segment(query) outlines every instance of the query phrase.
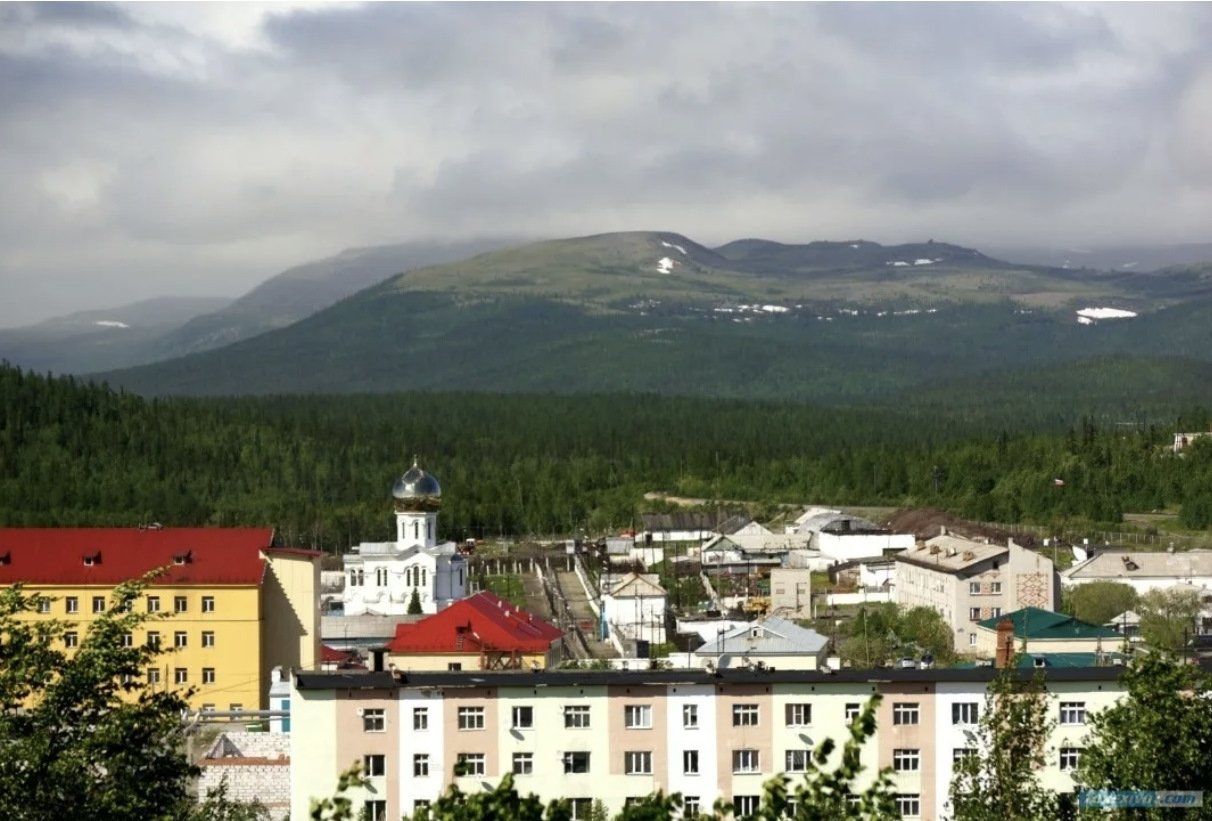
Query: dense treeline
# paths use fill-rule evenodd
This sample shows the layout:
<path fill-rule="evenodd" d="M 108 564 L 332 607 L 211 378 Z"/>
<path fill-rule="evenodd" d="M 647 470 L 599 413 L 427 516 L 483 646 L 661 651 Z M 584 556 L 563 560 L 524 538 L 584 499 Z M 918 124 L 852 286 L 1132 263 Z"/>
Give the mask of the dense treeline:
<path fill-rule="evenodd" d="M 335 547 L 391 534 L 388 488 L 416 454 L 444 485 L 442 529 L 448 538 L 505 534 L 600 532 L 633 524 L 645 491 L 664 490 L 686 496 L 760 501 L 944 506 L 970 518 L 1041 522 L 1062 516 L 1116 522 L 1122 512 L 1182 504 L 1189 524 L 1204 528 L 1212 517 L 1212 447 L 1194 447 L 1184 459 L 1169 455 L 1172 427 L 1102 428 L 1088 417 L 1066 432 L 1047 434 L 986 430 L 979 418 L 815 408 L 801 405 L 640 396 L 501 396 L 449 394 L 150 400 L 65 378 L 54 379 L 0 366 L 0 524 L 14 526 L 133 525 L 146 520 L 171 525 L 274 525 L 285 542 Z M 1187 429 L 1206 429 L 1207 415 L 1197 409 L 1179 420 Z"/>

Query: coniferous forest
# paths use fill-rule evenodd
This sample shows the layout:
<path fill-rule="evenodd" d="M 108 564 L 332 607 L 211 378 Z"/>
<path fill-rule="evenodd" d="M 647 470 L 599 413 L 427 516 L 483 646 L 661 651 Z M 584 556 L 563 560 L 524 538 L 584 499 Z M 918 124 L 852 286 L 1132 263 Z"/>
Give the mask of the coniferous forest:
<path fill-rule="evenodd" d="M 797 404 L 648 396 L 498 396 L 478 394 L 423 394 L 150 400 L 65 377 L 52 378 L 0 365 L 0 526 L 128 526 L 155 521 L 167 525 L 275 526 L 283 543 L 339 548 L 361 540 L 390 537 L 390 486 L 416 456 L 444 485 L 442 532 L 446 538 L 601 533 L 633 526 L 650 490 L 697 498 L 765 503 L 937 506 L 976 520 L 1045 523 L 1062 519 L 1115 524 L 1125 512 L 1180 508 L 1183 525 L 1203 529 L 1212 524 L 1212 442 L 1200 439 L 1180 457 L 1170 453 L 1175 426 L 1207 431 L 1208 413 L 1200 409 L 1123 425 L 1086 415 L 1067 421 L 1033 415 L 1024 404 L 1017 427 L 1004 422 L 1015 411 L 1002 406 L 995 417 L 969 408 L 950 414 L 942 410 L 826 408 Z"/>

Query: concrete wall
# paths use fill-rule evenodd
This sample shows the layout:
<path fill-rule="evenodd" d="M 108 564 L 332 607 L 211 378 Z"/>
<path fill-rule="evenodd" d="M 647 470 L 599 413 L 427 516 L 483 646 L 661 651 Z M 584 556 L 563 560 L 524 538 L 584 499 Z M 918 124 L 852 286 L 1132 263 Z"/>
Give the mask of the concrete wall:
<path fill-rule="evenodd" d="M 272 668 L 279 667 L 286 669 L 318 669 L 320 657 L 320 617 L 319 613 L 320 557 L 297 553 L 284 553 L 267 551 L 268 566 L 262 590 L 263 630 L 262 680 L 267 688 Z M 256 704 L 266 704 L 267 692 L 263 692 Z"/>
<path fill-rule="evenodd" d="M 198 762 L 202 770 L 198 783 L 198 794 L 201 799 L 226 780 L 228 798 L 244 802 L 259 801 L 270 810 L 272 819 L 282 819 L 289 815 L 291 803 L 290 786 L 290 735 L 285 733 L 252 733 L 236 731 L 222 733 L 207 755 Z"/>

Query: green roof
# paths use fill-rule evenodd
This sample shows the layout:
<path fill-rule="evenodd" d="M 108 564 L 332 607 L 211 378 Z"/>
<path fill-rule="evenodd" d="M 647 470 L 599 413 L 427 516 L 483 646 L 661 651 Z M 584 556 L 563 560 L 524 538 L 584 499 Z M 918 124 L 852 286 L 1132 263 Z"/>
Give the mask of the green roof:
<path fill-rule="evenodd" d="M 1114 629 L 1085 622 L 1068 615 L 1033 607 L 1028 607 L 1004 615 L 980 621 L 978 626 L 995 631 L 998 623 L 1009 618 L 1014 624 L 1014 635 L 1015 639 L 1040 640 L 1070 640 L 1103 638 L 1110 639 L 1123 639 L 1122 635 Z"/>
<path fill-rule="evenodd" d="M 1113 665 L 1117 659 L 1126 664 L 1128 657 L 1120 653 L 1070 652 L 1060 652 L 1056 653 L 1019 653 L 1017 667 L 1021 669 L 1031 669 L 1035 667 L 1037 659 L 1042 659 L 1044 668 L 1086 668 Z M 977 666 L 976 661 L 962 661 L 951 666 L 960 669 L 970 669 Z"/>

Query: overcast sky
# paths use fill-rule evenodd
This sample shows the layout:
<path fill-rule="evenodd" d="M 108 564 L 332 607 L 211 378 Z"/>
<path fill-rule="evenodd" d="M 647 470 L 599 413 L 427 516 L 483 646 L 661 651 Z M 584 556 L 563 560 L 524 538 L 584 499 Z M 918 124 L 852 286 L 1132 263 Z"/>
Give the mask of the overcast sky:
<path fill-rule="evenodd" d="M 166 294 L 239 294 L 287 267 L 352 246 L 458 236 L 559 236 L 633 229 L 676 230 L 708 245 L 751 235 L 787 241 L 864 238 L 884 242 L 932 238 L 970 244 L 1117 244 L 1212 240 L 1212 4 L 648 4 L 45 4 L 0 3 L 0 327 Z"/>

